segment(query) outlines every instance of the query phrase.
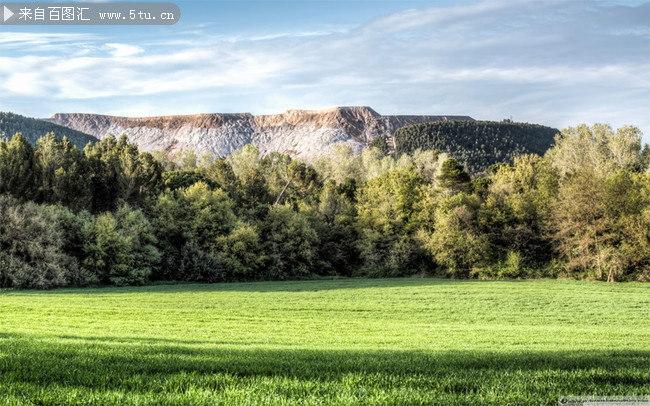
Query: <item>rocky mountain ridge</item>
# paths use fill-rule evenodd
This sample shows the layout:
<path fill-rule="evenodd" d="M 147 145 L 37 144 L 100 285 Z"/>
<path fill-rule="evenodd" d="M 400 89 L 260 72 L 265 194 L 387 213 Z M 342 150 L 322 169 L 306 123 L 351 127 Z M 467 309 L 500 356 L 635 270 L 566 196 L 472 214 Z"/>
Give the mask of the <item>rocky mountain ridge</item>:
<path fill-rule="evenodd" d="M 459 120 L 474 120 L 468 116 L 418 115 L 381 115 L 369 107 L 336 107 L 323 110 L 288 110 L 281 114 L 255 116 L 249 113 L 231 114 L 202 114 L 135 118 L 77 113 L 55 114 L 47 121 L 89 134 L 101 139 L 110 134 L 119 135 L 124 134 L 144 151 L 164 150 L 171 154 L 181 150 L 192 149 L 199 155 L 209 152 L 215 156 L 225 156 L 249 143 L 257 145 L 263 154 L 274 151 L 307 158 L 328 153 L 335 144 L 349 144 L 356 153 L 377 137 L 385 135 L 390 139 L 397 129 L 408 125 L 434 121 Z"/>

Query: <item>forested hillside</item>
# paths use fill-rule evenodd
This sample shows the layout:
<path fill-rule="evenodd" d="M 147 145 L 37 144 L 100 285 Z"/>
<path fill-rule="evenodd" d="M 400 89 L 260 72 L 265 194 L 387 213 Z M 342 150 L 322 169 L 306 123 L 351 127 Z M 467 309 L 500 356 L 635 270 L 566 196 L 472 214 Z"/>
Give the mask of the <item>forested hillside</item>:
<path fill-rule="evenodd" d="M 560 131 L 556 129 L 534 124 L 510 122 L 506 120 L 501 122 L 481 121 L 442 121 L 417 124 L 398 129 L 395 135 L 395 151 L 398 156 L 404 153 L 411 154 L 417 149 L 428 150 L 435 150 L 449 154 L 465 165 L 470 173 L 478 173 L 485 170 L 493 164 L 505 162 L 512 163 L 515 157 L 527 154 L 534 154 L 543 155 L 553 143 L 555 135 Z"/>
<path fill-rule="evenodd" d="M 482 176 L 472 178 L 455 158 L 433 151 L 417 151 L 394 158 L 370 147 L 357 157 L 349 147 L 339 146 L 331 156 L 322 157 L 310 164 L 276 152 L 263 156 L 251 144 L 225 158 L 197 157 L 191 150 L 179 155 L 178 162 L 167 162 L 167 154 L 142 153 L 123 136 L 118 140 L 112 135 L 82 150 L 51 135 L 41 138 L 34 147 L 20 134 L 0 144 L 0 287 L 43 288 L 70 285 L 129 285 L 160 281 L 195 281 L 200 282 L 299 279 L 320 276 L 393 276 L 432 275 L 459 278 L 514 278 L 565 277 L 613 281 L 650 281 L 650 149 L 641 146 L 640 130 L 627 126 L 615 131 L 605 124 L 564 129 L 545 156 L 530 154 L 515 158 L 512 164 L 495 165 Z"/>
<path fill-rule="evenodd" d="M 36 119 L 26 117 L 12 113 L 0 112 L 0 138 L 10 139 L 16 133 L 20 132 L 27 141 L 34 145 L 38 139 L 49 133 L 54 133 L 59 140 L 65 137 L 74 145 L 82 150 L 89 142 L 97 142 L 98 139 L 88 134 L 55 124 Z"/>

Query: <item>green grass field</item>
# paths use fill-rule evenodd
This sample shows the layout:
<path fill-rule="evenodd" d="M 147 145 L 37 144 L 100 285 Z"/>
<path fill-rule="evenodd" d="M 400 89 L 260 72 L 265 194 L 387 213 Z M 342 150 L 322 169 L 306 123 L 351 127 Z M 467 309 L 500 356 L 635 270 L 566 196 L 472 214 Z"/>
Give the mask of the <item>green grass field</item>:
<path fill-rule="evenodd" d="M 564 395 L 650 395 L 650 285 L 552 280 L 518 281 L 468 281 L 423 279 L 353 280 L 195 285 L 164 285 L 136 288 L 73 289 L 49 291 L 7 291 L 0 293 L 0 404 L 162 404 L 166 405 L 263 404 L 302 404 L 553 405 Z"/>

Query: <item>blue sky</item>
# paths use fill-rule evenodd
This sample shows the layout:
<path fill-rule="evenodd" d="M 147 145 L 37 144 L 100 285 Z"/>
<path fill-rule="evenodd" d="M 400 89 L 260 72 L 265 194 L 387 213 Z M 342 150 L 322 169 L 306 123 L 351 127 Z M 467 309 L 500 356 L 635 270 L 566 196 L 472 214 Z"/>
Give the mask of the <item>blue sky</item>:
<path fill-rule="evenodd" d="M 43 118 L 58 112 L 84 112 L 134 116 L 225 112 L 278 113 L 290 108 L 313 109 L 342 105 L 369 105 L 382 114 L 461 114 L 491 121 L 506 118 L 561 127 L 583 123 L 635 124 L 641 128 L 650 143 L 650 2 L 581 0 L 377 1 L 368 0 L 346 1 L 250 1 L 177 1 L 183 15 L 177 26 L 145 27 L 30 27 L 0 26 L 0 110 Z"/>

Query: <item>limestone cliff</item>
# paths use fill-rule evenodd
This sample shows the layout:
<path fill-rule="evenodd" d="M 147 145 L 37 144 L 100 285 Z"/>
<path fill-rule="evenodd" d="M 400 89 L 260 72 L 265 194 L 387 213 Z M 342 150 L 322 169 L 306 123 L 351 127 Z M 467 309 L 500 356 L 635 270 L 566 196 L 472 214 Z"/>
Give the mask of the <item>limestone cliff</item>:
<path fill-rule="evenodd" d="M 225 156 L 249 143 L 257 145 L 262 153 L 276 151 L 296 156 L 309 157 L 328 153 L 334 145 L 342 143 L 348 144 L 357 152 L 378 136 L 386 135 L 390 138 L 399 127 L 425 122 L 445 120 L 473 120 L 467 116 L 382 116 L 369 107 L 337 107 L 323 110 L 287 110 L 282 114 L 254 116 L 248 113 L 236 114 L 206 114 L 134 118 L 75 113 L 71 114 L 56 114 L 47 120 L 94 136 L 101 139 L 111 133 L 117 136 L 124 134 L 144 151 L 165 150 L 172 154 L 182 149 L 194 149 L 198 156 L 207 151 L 216 156 Z"/>

